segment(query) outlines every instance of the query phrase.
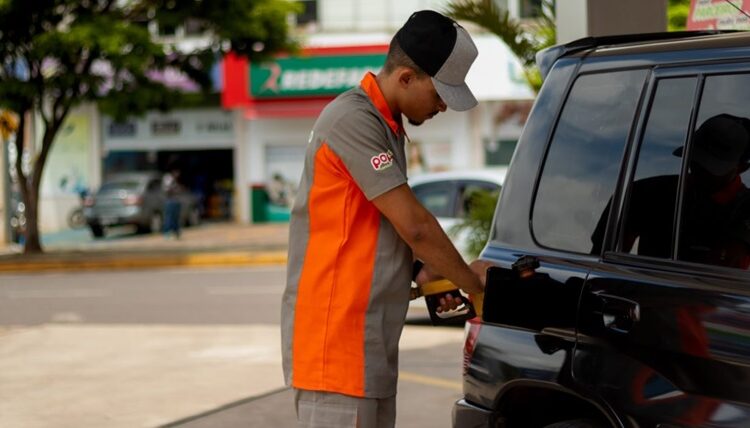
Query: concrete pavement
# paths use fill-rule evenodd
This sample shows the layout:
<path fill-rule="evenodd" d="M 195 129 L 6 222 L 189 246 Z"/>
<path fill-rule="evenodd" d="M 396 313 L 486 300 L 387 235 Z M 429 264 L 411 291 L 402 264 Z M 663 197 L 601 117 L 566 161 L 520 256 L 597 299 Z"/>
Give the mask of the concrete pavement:
<path fill-rule="evenodd" d="M 70 427 L 85 428 L 121 428 L 171 426 L 228 428 L 241 427 L 295 427 L 292 403 L 284 396 L 271 407 L 258 408 L 259 399 L 284 391 L 281 366 L 279 327 L 275 325 L 174 326 L 170 325 L 79 325 L 50 324 L 39 327 L 0 330 L 0 426 L 22 428 Z M 436 409 L 426 409 L 423 404 L 415 408 L 400 404 L 399 426 L 417 428 L 427 411 L 443 412 L 440 426 L 449 426 L 450 406 L 460 393 L 459 372 L 460 350 L 463 333 L 460 329 L 419 326 L 406 326 L 400 347 L 407 363 L 409 352 L 414 352 L 413 363 L 405 369 L 418 370 L 429 350 L 437 347 L 455 351 L 455 376 L 453 380 L 442 380 L 408 371 L 401 371 L 401 390 L 426 385 L 437 393 L 447 395 Z M 418 396 L 416 391 L 401 397 Z"/>
<path fill-rule="evenodd" d="M 289 427 L 294 426 L 294 412 L 282 379 L 278 325 L 264 324 L 238 325 L 176 325 L 84 324 L 74 317 L 57 319 L 38 326 L 0 326 L 0 426 L 31 428 L 56 426 L 85 427 Z M 170 240 L 158 235 L 137 235 L 126 230 L 116 232 L 102 240 L 95 240 L 80 230 L 47 240 L 45 254 L 30 256 L 20 254 L 17 247 L 0 247 L 0 281 L 12 278 L 12 272 L 50 272 L 101 269 L 277 265 L 285 264 L 288 235 L 288 224 L 241 225 L 224 223 L 203 225 L 185 230 L 181 240 Z M 408 325 L 402 337 L 401 349 L 405 356 L 414 353 L 413 362 L 407 357 L 402 360 L 399 406 L 398 427 L 423 427 L 425 413 L 437 415 L 435 426 L 449 426 L 450 405 L 460 393 L 460 354 L 463 332 L 459 329 Z M 424 358 L 434 348 L 457 353 L 448 365 L 457 369 L 451 378 L 437 378 L 424 371 Z M 408 406 L 401 401 L 413 397 L 423 397 L 425 386 L 440 398 L 432 408 Z"/>
<path fill-rule="evenodd" d="M 100 269 L 118 269 L 170 267 L 279 265 L 286 263 L 286 251 L 288 243 L 288 223 L 273 223 L 254 225 L 227 223 L 208 223 L 192 228 L 184 229 L 180 240 L 168 239 L 159 234 L 140 235 L 127 228 L 116 229 L 103 239 L 93 239 L 86 230 L 61 232 L 42 239 L 45 253 L 36 255 L 22 254 L 22 247 L 15 245 L 0 247 L 0 272 L 60 271 Z"/>

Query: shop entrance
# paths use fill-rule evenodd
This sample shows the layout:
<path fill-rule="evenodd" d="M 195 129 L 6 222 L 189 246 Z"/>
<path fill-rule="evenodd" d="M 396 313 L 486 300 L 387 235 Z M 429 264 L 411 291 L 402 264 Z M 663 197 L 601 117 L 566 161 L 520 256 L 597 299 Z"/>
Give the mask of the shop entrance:
<path fill-rule="evenodd" d="M 233 149 L 216 149 L 214 150 L 173 150 L 151 151 L 110 151 L 104 160 L 103 171 L 105 176 L 117 173 L 139 171 L 156 171 L 165 172 L 173 168 L 180 170 L 182 184 L 199 198 L 202 210 L 202 218 L 210 220 L 228 220 L 232 218 L 232 197 L 234 189 L 234 176 Z"/>

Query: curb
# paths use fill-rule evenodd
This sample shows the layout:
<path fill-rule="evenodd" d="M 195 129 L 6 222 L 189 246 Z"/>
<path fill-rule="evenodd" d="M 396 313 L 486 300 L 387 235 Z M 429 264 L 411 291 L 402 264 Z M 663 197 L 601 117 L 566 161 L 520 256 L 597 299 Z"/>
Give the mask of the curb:
<path fill-rule="evenodd" d="M 0 261 L 0 273 L 24 272 L 102 270 L 146 269 L 153 268 L 178 267 L 210 267 L 233 266 L 272 266 L 285 265 L 287 261 L 287 251 L 275 251 L 273 252 L 201 252 L 181 254 L 124 255 L 98 260 L 94 258 L 88 260 L 82 255 L 70 258 L 62 257 L 46 260 L 21 260 L 4 263 Z"/>

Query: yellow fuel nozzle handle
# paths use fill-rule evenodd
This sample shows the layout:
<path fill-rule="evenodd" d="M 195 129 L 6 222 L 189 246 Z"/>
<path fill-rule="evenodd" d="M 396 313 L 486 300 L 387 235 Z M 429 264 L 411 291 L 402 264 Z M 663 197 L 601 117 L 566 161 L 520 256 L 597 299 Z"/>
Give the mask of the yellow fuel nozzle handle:
<path fill-rule="evenodd" d="M 444 324 L 450 321 L 464 321 L 481 315 L 481 310 L 483 297 L 483 293 L 475 295 L 470 295 L 471 301 L 462 296 L 457 286 L 447 279 L 442 279 L 422 284 L 416 288 L 412 288 L 411 295 L 411 300 L 423 296 L 424 296 L 431 320 L 434 325 Z M 462 304 L 454 310 L 445 312 L 438 313 L 437 310 L 440 306 L 439 299 L 447 294 L 452 295 L 454 299 L 461 298 Z"/>

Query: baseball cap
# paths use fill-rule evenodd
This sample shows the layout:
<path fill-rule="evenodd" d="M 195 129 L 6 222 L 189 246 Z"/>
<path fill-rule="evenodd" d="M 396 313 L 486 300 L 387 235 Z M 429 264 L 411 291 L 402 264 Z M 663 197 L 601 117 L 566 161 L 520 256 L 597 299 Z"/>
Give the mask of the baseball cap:
<path fill-rule="evenodd" d="M 700 166 L 710 173 L 717 176 L 723 176 L 727 174 L 734 168 L 747 161 L 748 151 L 750 147 L 750 133 L 741 118 L 727 114 L 720 114 L 707 119 L 696 131 L 693 137 L 693 148 L 691 152 L 691 161 Z M 682 147 L 673 153 L 678 156 L 682 156 Z"/>
<path fill-rule="evenodd" d="M 423 10 L 413 13 L 410 17 L 396 34 L 395 38 L 402 49 L 410 59 L 430 76 L 437 92 L 449 108 L 458 111 L 465 111 L 477 105 L 477 101 L 465 81 L 465 77 L 478 54 L 478 50 L 467 31 L 451 19 L 437 12 L 430 10 Z"/>

